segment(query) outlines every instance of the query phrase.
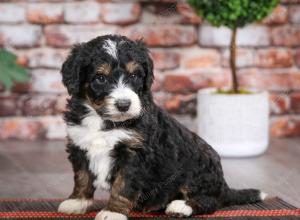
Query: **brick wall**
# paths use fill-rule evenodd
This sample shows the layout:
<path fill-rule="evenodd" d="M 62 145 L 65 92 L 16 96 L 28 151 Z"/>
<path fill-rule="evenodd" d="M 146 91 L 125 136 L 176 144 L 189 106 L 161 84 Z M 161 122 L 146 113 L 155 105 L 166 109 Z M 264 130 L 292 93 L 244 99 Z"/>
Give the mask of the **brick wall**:
<path fill-rule="evenodd" d="M 150 46 L 155 65 L 156 80 L 153 89 L 157 103 L 188 123 L 195 121 L 190 119 L 196 116 L 195 105 L 196 101 L 195 94 L 198 89 L 210 86 L 230 86 L 230 74 L 228 66 L 228 48 L 230 33 L 226 28 L 215 29 L 196 16 L 190 8 L 184 3 L 172 4 L 176 0 L 134 1 L 126 1 L 116 0 L 112 2 L 91 0 L 84 1 L 40 0 L 22 0 L 6 1 L 0 0 L 0 44 L 10 48 L 18 54 L 19 62 L 27 66 L 30 71 L 31 79 L 30 83 L 14 85 L 12 92 L 5 92 L 0 87 L 0 139 L 13 138 L 26 139 L 47 138 L 52 139 L 63 138 L 65 134 L 64 125 L 61 118 L 61 113 L 65 108 L 66 90 L 62 85 L 59 69 L 72 44 L 88 40 L 99 35 L 114 33 L 126 35 L 132 38 L 143 37 L 146 43 Z M 237 64 L 240 83 L 244 86 L 267 89 L 272 93 L 270 98 L 272 115 L 270 129 L 273 136 L 293 136 L 300 135 L 300 0 L 285 0 L 271 15 L 260 24 L 249 26 L 239 31 L 238 40 L 239 47 Z"/>

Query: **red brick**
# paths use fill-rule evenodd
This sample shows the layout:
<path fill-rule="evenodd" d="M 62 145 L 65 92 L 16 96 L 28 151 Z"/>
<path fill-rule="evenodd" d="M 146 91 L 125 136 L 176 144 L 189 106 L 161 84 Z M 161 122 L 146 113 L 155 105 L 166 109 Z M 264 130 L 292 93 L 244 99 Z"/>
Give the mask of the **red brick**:
<path fill-rule="evenodd" d="M 300 72 L 293 72 L 289 74 L 290 79 L 291 89 L 298 91 L 300 91 Z"/>
<path fill-rule="evenodd" d="M 300 22 L 300 6 L 292 6 L 291 8 L 290 6 L 289 13 L 289 19 L 291 23 L 299 24 Z"/>
<path fill-rule="evenodd" d="M 240 68 L 245 67 L 250 67 L 254 65 L 254 54 L 253 49 L 239 48 L 237 49 L 236 62 L 236 66 Z M 224 67 L 228 67 L 230 66 L 229 59 L 230 53 L 229 49 L 225 49 L 223 52 L 222 57 L 222 64 Z"/>
<path fill-rule="evenodd" d="M 285 92 L 289 91 L 291 87 L 290 82 L 290 76 L 289 72 L 264 71 L 263 70 L 251 69 L 243 69 L 238 72 L 238 78 L 241 87 L 258 89 L 259 90 L 264 90 L 281 91 Z"/>
<path fill-rule="evenodd" d="M 139 0 L 140 2 L 151 3 L 155 2 L 160 3 L 176 3 L 179 1 L 177 0 Z M 117 2 L 119 1 L 121 2 L 125 0 L 113 0 Z M 109 0 L 97 0 L 101 2 L 102 1 L 111 1 Z"/>
<path fill-rule="evenodd" d="M 228 69 L 222 69 L 216 68 L 214 69 L 201 69 L 194 72 L 190 73 L 191 77 L 191 81 L 193 82 L 193 91 L 195 92 L 201 89 L 208 87 L 224 88 L 228 88 L 231 84 L 231 79 L 229 73 L 230 73 Z"/>
<path fill-rule="evenodd" d="M 251 25 L 244 28 L 238 30 L 237 37 L 237 46 L 268 46 L 270 43 L 270 36 L 269 30 L 267 27 L 260 25 Z M 207 46 L 216 46 L 221 47 L 225 46 L 228 47 L 230 43 L 231 34 L 231 30 L 227 28 L 223 27 L 218 28 L 216 27 L 206 25 L 202 25 L 199 30 L 198 38 L 200 45 Z"/>
<path fill-rule="evenodd" d="M 29 117 L 28 118 L 16 117 L 9 117 L 7 118 L 1 118 L 0 121 L 0 139 L 6 139 L 10 138 L 19 139 L 33 140 L 39 138 L 43 136 L 45 132 L 45 130 L 42 125 L 39 121 Z"/>
<path fill-rule="evenodd" d="M 28 61 L 27 57 L 23 56 L 21 56 L 17 55 L 16 63 L 21 66 L 26 67 L 28 66 Z"/>
<path fill-rule="evenodd" d="M 154 72 L 154 77 L 155 75 L 153 83 L 151 88 L 152 92 L 155 92 L 160 90 L 162 85 L 161 86 L 162 82 L 162 76 L 161 76 L 162 74 L 156 70 Z"/>
<path fill-rule="evenodd" d="M 178 71 L 173 73 L 166 73 L 165 80 L 163 86 L 164 89 L 169 92 L 180 93 L 184 93 L 195 92 L 200 89 L 207 87 L 215 87 L 219 88 L 228 87 L 230 83 L 229 71 L 222 69 L 196 69 L 198 70 L 190 71 L 186 70 L 181 72 Z"/>
<path fill-rule="evenodd" d="M 271 135 L 275 137 L 279 137 L 286 136 L 286 135 L 288 128 L 288 122 L 289 120 L 287 116 L 282 116 L 284 117 L 276 117 L 272 118 L 270 125 L 270 131 Z"/>
<path fill-rule="evenodd" d="M 28 95 L 21 98 L 19 106 L 22 110 L 22 114 L 27 116 L 31 116 L 48 115 L 54 114 L 55 107 L 56 105 L 56 101 L 57 97 L 56 96 L 42 95 L 34 96 L 30 95 L 29 97 Z"/>
<path fill-rule="evenodd" d="M 300 0 L 282 0 L 283 3 L 292 4 L 300 3 Z"/>
<path fill-rule="evenodd" d="M 141 39 L 141 38 L 145 41 L 147 45 L 152 46 L 162 46 L 166 47 L 177 46 L 190 45 L 196 43 L 196 32 L 195 28 L 191 26 L 173 25 L 162 25 L 148 26 L 137 25 L 126 28 L 119 29 L 119 34 L 125 35 L 132 39 Z"/>
<path fill-rule="evenodd" d="M 299 42 L 300 36 L 300 27 L 299 25 L 297 26 L 282 26 L 277 27 L 272 30 L 272 41 L 274 45 L 276 45 L 281 46 L 279 45 L 286 46 L 299 46 L 300 44 L 300 40 Z"/>
<path fill-rule="evenodd" d="M 255 62 L 258 67 L 270 68 L 283 67 L 289 67 L 293 65 L 293 60 L 292 51 L 289 49 L 285 49 L 271 48 L 269 49 L 259 49 L 255 57 Z"/>
<path fill-rule="evenodd" d="M 40 118 L 41 123 L 45 131 L 44 134 L 44 138 L 51 140 L 61 140 L 66 138 L 66 125 L 61 116 L 48 116 Z"/>
<path fill-rule="evenodd" d="M 3 32 L 2 34 L 0 29 L 0 31 L 0 46 L 3 46 L 5 43 L 5 37 Z"/>
<path fill-rule="evenodd" d="M 283 73 L 274 73 L 265 74 L 264 78 L 265 86 L 267 89 L 277 91 L 285 91 L 285 92 L 289 90 L 290 88 L 290 81 L 289 74 L 283 72 Z"/>
<path fill-rule="evenodd" d="M 173 98 L 168 100 L 164 103 L 164 107 L 167 111 L 171 112 L 175 112 L 178 111 L 179 108 L 180 110 L 181 102 L 179 95 L 174 95 L 176 96 L 172 97 Z"/>
<path fill-rule="evenodd" d="M 47 0 L 29 0 L 26 2 L 34 2 L 39 3 L 43 3 Z M 65 0 L 51 0 L 46 2 L 50 2 L 57 3 L 62 2 Z M 19 1 L 20 2 L 24 0 L 11 0 L 16 2 Z M 4 1 L 11 1 L 9 0 L 1 0 Z"/>
<path fill-rule="evenodd" d="M 196 113 L 196 95 L 194 94 L 189 94 L 185 95 L 179 94 L 171 97 L 164 103 L 164 107 L 167 111 L 171 113 L 182 114 L 190 114 L 195 115 Z"/>
<path fill-rule="evenodd" d="M 66 93 L 66 90 L 61 81 L 61 75 L 59 71 L 60 70 L 40 69 L 36 69 L 38 70 L 34 70 L 30 73 L 32 74 L 31 90 L 32 92 L 51 93 L 55 93 L 57 94 L 62 93 Z"/>
<path fill-rule="evenodd" d="M 64 17 L 66 22 L 69 23 L 94 23 L 99 21 L 100 19 L 100 4 L 99 4 L 95 2 L 88 2 L 84 1 L 86 2 L 77 2 L 67 3 L 65 6 L 65 12 Z"/>
<path fill-rule="evenodd" d="M 280 117 L 276 117 L 272 118 L 270 126 L 270 132 L 272 136 L 277 137 L 286 137 L 299 136 L 300 134 L 300 118 L 297 116 L 284 116 Z"/>
<path fill-rule="evenodd" d="M 150 12 L 158 16 L 162 16 L 167 17 L 172 14 L 177 14 L 176 8 L 176 4 L 170 3 L 160 3 L 156 4 L 143 4 L 142 6 L 143 12 L 146 11 Z"/>
<path fill-rule="evenodd" d="M 146 4 L 144 5 L 143 6 L 143 13 L 142 11 L 140 22 L 148 25 L 153 24 L 175 24 L 182 23 L 183 17 L 183 16 L 176 12 L 176 5 L 172 4 Z"/>
<path fill-rule="evenodd" d="M 101 25 L 83 25 L 85 26 L 79 25 L 74 26 L 72 25 L 50 25 L 45 27 L 45 35 L 47 44 L 51 46 L 58 47 L 69 47 L 73 45 L 73 44 L 85 42 L 90 40 L 98 36 L 108 34 L 112 34 L 116 32 L 116 28 L 114 27 L 109 26 L 109 27 Z"/>
<path fill-rule="evenodd" d="M 51 48 L 38 48 L 34 49 L 26 50 L 17 53 L 22 55 L 21 56 L 26 58 L 27 61 L 30 68 L 38 68 L 42 67 L 49 68 L 56 68 L 60 69 L 69 52 L 68 50 L 61 49 L 55 48 L 57 49 Z"/>
<path fill-rule="evenodd" d="M 35 140 L 40 138 L 55 139 L 65 139 L 66 135 L 66 126 L 63 121 L 61 116 L 47 116 L 45 117 L 12 117 L 0 118 L 0 139 L 9 139 L 9 138 L 25 140 Z"/>
<path fill-rule="evenodd" d="M 288 22 L 288 11 L 286 7 L 282 5 L 278 5 L 268 17 L 263 20 L 263 23 L 266 24 L 270 24 L 274 25 L 283 24 Z"/>
<path fill-rule="evenodd" d="M 290 97 L 291 101 L 291 111 L 296 113 L 300 113 L 300 92 L 296 92 L 292 93 Z"/>
<path fill-rule="evenodd" d="M 157 92 L 153 93 L 153 98 L 155 103 L 162 108 L 164 108 L 164 105 L 167 100 L 171 97 L 171 94 L 166 93 L 162 92 Z"/>
<path fill-rule="evenodd" d="M 164 80 L 163 87 L 166 91 L 171 92 L 178 92 L 183 93 L 190 92 L 192 88 L 193 85 L 189 77 L 184 75 L 166 75 Z"/>
<path fill-rule="evenodd" d="M 281 94 L 271 93 L 269 97 L 270 99 L 270 109 L 272 114 L 283 114 L 288 112 L 289 110 L 289 96 L 286 94 Z"/>
<path fill-rule="evenodd" d="M 21 25 L 13 26 L 1 25 L 0 28 L 0 44 L 3 44 L 18 47 L 32 47 L 36 46 L 40 44 L 41 34 L 42 34 L 41 27 L 34 25 Z"/>
<path fill-rule="evenodd" d="M 300 49 L 297 49 L 294 56 L 295 62 L 298 67 L 300 67 Z"/>
<path fill-rule="evenodd" d="M 103 20 L 103 22 L 111 24 L 120 24 L 122 25 L 134 23 L 138 21 L 141 13 L 141 9 L 139 4 L 137 3 L 106 3 L 102 5 L 101 16 Z"/>
<path fill-rule="evenodd" d="M 200 24 L 202 21 L 202 19 L 198 16 L 193 8 L 187 3 L 177 3 L 176 6 L 177 11 L 181 16 L 181 23 L 194 24 Z"/>
<path fill-rule="evenodd" d="M 0 81 L 0 92 L 3 92 L 5 90 L 4 86 Z"/>
<path fill-rule="evenodd" d="M 56 99 L 56 103 L 54 109 L 55 113 L 64 113 L 62 112 L 66 111 L 67 99 L 71 98 L 67 95 L 59 95 Z"/>
<path fill-rule="evenodd" d="M 0 23 L 18 23 L 23 22 L 26 20 L 25 17 L 25 10 L 23 5 L 16 3 L 1 3 L 0 6 Z"/>
<path fill-rule="evenodd" d="M 44 4 L 37 3 L 33 4 L 30 4 L 28 7 L 27 14 L 27 18 L 29 22 L 39 24 L 44 24 L 61 23 L 64 21 L 63 14 L 63 8 L 61 4 Z"/>
<path fill-rule="evenodd" d="M 12 87 L 11 91 L 15 93 L 26 93 L 30 92 L 31 88 L 31 84 L 30 82 L 26 82 L 24 83 L 14 83 L 13 87 Z"/>
<path fill-rule="evenodd" d="M 9 116 L 16 115 L 18 112 L 17 103 L 18 97 L 15 95 L 1 95 L 0 98 L 0 116 Z"/>
<path fill-rule="evenodd" d="M 139 4 L 132 1 L 125 1 L 130 5 L 143 5 L 136 17 L 126 9 L 117 15 L 105 14 L 112 19 L 112 25 L 101 24 L 104 14 L 101 18 L 101 6 L 112 4 L 118 8 L 124 1 L 116 0 L 86 1 L 88 2 L 52 0 L 58 4 L 53 4 L 49 1 L 35 0 L 27 4 L 19 1 L 6 1 L 0 7 L 0 45 L 15 48 L 19 64 L 33 69 L 31 82 L 25 83 L 14 83 L 11 93 L 3 93 L 0 97 L 0 138 L 9 138 L 34 139 L 39 138 L 60 139 L 65 137 L 65 125 L 60 115 L 54 116 L 64 111 L 67 97 L 66 90 L 62 85 L 59 70 L 66 57 L 71 45 L 89 40 L 99 35 L 111 33 L 129 34 L 137 38 L 143 37 L 150 46 L 157 47 L 177 47 L 168 49 L 156 48 L 151 51 L 155 66 L 155 80 L 152 88 L 155 100 L 158 104 L 172 113 L 179 114 L 196 114 L 196 90 L 211 86 L 226 87 L 231 83 L 228 63 L 230 31 L 217 31 L 212 33 L 201 30 L 207 26 L 201 25 L 199 42 L 205 46 L 200 49 L 196 46 L 197 28 L 194 24 L 200 24 L 201 20 L 186 3 L 180 2 L 176 4 L 176 0 L 169 0 L 173 3 L 163 3 L 159 1 L 141 0 Z M 271 111 L 276 117 L 272 119 L 271 127 L 273 135 L 282 136 L 291 136 L 300 135 L 300 108 L 299 104 L 300 82 L 300 73 L 297 69 L 300 65 L 300 19 L 298 11 L 300 11 L 299 0 L 284 0 L 285 4 L 277 7 L 272 14 L 260 24 L 238 30 L 238 44 L 246 47 L 238 48 L 237 63 L 239 70 L 239 78 L 242 85 L 273 91 L 270 97 Z M 26 24 L 26 8 L 28 17 L 33 7 L 44 6 L 38 10 L 39 15 L 33 18 L 39 25 Z M 184 80 L 175 80 L 175 84 L 165 82 L 171 76 L 183 76 Z M 140 24 L 123 27 L 119 26 L 136 22 Z M 57 25 L 42 25 L 49 23 L 65 23 Z M 124 21 L 120 14 L 127 13 Z M 265 48 L 270 45 L 272 40 L 274 44 L 272 48 Z M 255 65 L 257 69 L 244 69 Z M 50 14 L 52 6 L 56 14 Z M 23 114 L 31 117 L 15 117 Z M 63 8 L 64 13 L 57 13 L 62 10 L 56 8 Z M 194 44 L 194 47 L 182 47 Z M 61 50 L 57 47 L 69 47 Z M 3 130 L 4 120 L 7 126 Z M 4 87 L 0 85 L 0 93 Z M 226 68 L 221 69 L 219 64 Z M 192 52 L 196 47 L 198 51 Z M 214 59 L 214 55 L 219 57 Z"/>
<path fill-rule="evenodd" d="M 163 50 L 159 49 L 155 49 L 151 50 L 151 55 L 153 59 L 154 63 L 154 68 L 157 69 L 162 70 L 178 68 L 179 64 L 180 57 L 178 52 Z"/>
<path fill-rule="evenodd" d="M 219 66 L 220 64 L 220 55 L 218 51 L 217 50 L 209 49 L 203 49 L 196 47 L 187 49 L 181 51 L 182 55 L 182 62 L 184 67 L 187 68 L 199 68 L 212 67 Z"/>

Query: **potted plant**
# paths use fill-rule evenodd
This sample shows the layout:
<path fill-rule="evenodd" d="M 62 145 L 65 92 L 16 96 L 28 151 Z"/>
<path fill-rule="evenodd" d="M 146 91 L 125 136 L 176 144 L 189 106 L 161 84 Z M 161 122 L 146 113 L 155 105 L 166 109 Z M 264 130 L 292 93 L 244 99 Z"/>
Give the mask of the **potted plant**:
<path fill-rule="evenodd" d="M 231 29 L 232 33 L 230 47 L 230 63 L 232 79 L 232 89 L 203 89 L 198 92 L 198 129 L 199 133 L 208 143 L 212 145 L 221 156 L 237 157 L 258 155 L 264 152 L 267 148 L 269 141 L 269 106 L 268 91 L 262 91 L 246 90 L 239 87 L 236 71 L 236 44 L 237 30 L 252 22 L 259 21 L 266 17 L 279 2 L 279 0 L 188 0 L 189 4 L 194 8 L 197 13 L 213 25 L 218 27 L 225 26 Z"/>
<path fill-rule="evenodd" d="M 14 82 L 25 82 L 29 80 L 29 76 L 26 69 L 19 65 L 17 61 L 17 57 L 12 53 L 8 51 L 3 48 L 0 48 L 0 82 L 8 91 L 12 87 Z"/>

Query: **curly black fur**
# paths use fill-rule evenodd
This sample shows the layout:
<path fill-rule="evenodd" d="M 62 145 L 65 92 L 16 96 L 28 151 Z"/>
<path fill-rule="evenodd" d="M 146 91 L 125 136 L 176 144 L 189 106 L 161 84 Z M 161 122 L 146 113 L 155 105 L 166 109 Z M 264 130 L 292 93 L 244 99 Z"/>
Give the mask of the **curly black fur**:
<path fill-rule="evenodd" d="M 123 121 L 104 120 L 102 131 L 108 131 L 119 128 L 136 131 L 142 138 L 141 142 L 138 147 L 130 148 L 126 141 L 117 143 L 111 153 L 113 161 L 108 179 L 112 187 L 118 175 L 122 176 L 124 184 L 120 194 L 130 200 L 133 204 L 131 208 L 144 211 L 164 209 L 172 200 L 182 199 L 193 208 L 193 214 L 210 213 L 223 206 L 260 201 L 260 191 L 255 189 L 239 190 L 230 189 L 225 182 L 219 156 L 205 141 L 179 123 L 167 113 L 156 105 L 153 101 L 150 89 L 153 79 L 153 65 L 147 49 L 140 41 L 136 42 L 121 36 L 113 36 L 109 35 L 96 38 L 90 42 L 75 46 L 62 68 L 63 82 L 71 96 L 68 105 L 68 110 L 65 114 L 65 120 L 68 125 L 80 125 L 82 121 L 88 114 L 88 108 L 84 105 L 87 93 L 93 99 L 102 99 L 111 91 L 109 87 L 99 88 L 100 92 L 97 97 L 85 84 L 90 83 L 95 66 L 103 62 L 109 62 L 109 56 L 102 51 L 103 42 L 106 38 L 120 43 L 117 49 L 120 53 L 119 62 L 125 62 L 133 60 L 142 65 L 141 77 L 138 85 L 132 85 L 133 90 L 139 95 L 143 109 L 140 116 Z M 79 150 L 79 146 L 75 145 L 71 139 L 68 149 L 75 173 L 81 169 L 91 172 L 86 165 L 86 152 Z M 101 117 L 101 111 L 98 116 Z"/>

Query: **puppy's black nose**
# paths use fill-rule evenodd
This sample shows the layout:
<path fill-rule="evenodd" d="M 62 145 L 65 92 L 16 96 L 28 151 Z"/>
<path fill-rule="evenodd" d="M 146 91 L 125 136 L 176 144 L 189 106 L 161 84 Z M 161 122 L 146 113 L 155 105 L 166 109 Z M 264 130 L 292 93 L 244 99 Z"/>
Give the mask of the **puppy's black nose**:
<path fill-rule="evenodd" d="M 118 99 L 115 103 L 116 108 L 121 112 L 125 112 L 128 111 L 129 108 L 131 104 L 131 101 L 128 99 Z"/>

